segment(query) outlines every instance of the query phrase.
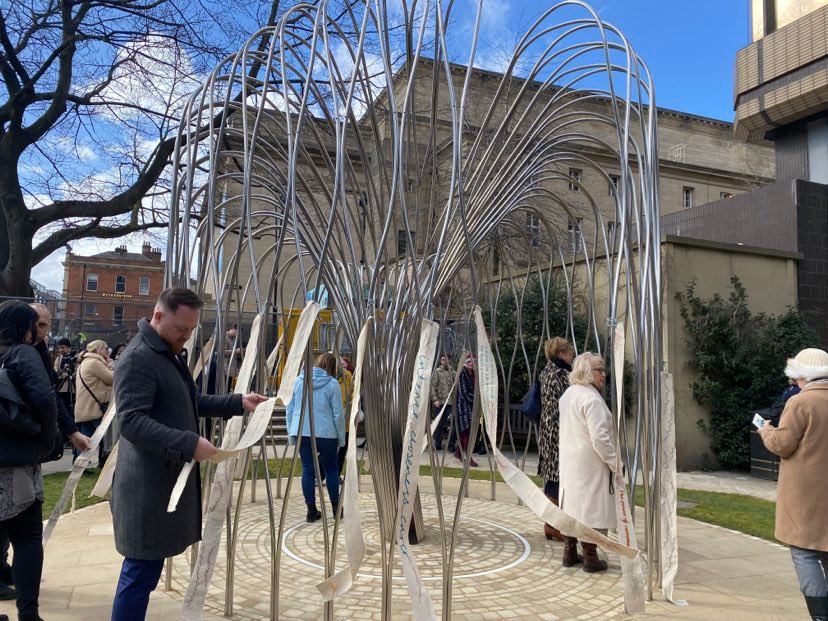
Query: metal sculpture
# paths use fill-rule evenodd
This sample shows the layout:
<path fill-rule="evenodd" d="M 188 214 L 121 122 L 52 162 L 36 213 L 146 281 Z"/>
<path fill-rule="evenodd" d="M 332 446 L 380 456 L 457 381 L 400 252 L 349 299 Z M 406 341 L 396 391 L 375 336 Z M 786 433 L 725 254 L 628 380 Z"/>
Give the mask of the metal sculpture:
<path fill-rule="evenodd" d="M 582 1 L 565 1 L 545 11 L 519 40 L 502 74 L 474 73 L 483 3 L 478 0 L 466 66 L 449 63 L 453 1 L 404 2 L 393 14 L 384 0 L 337 4 L 324 0 L 287 9 L 278 25 L 257 31 L 240 51 L 217 67 L 189 102 L 180 128 L 174 162 L 174 205 L 168 240 L 168 282 L 196 285 L 208 301 L 199 341 L 214 337 L 216 386 L 227 387 L 226 354 L 239 345 L 222 338 L 229 324 L 245 325 L 245 311 L 257 314 L 257 328 L 245 354 L 249 383 L 262 392 L 283 382 L 280 359 L 299 350 L 310 367 L 314 341 L 292 335 L 291 321 L 307 301 L 314 320 L 325 305 L 332 310 L 332 349 L 349 346 L 359 357 L 351 418 L 354 428 L 361 403 L 381 534 L 383 618 L 389 618 L 395 559 L 425 535 L 416 491 L 400 489 L 412 474 L 415 480 L 424 441 L 439 499 L 441 457 L 426 431 L 420 392 L 426 390 L 436 348 L 479 353 L 482 366 L 474 405 L 485 426 L 473 426 L 470 446 L 481 433 L 495 454 L 488 467 L 520 471 L 528 446 L 516 447 L 507 413 L 512 379 L 518 372 L 531 380 L 539 370 L 540 351 L 524 347 L 522 309 L 528 287 L 539 286 L 544 310 L 538 337 L 551 338 L 548 293 L 554 285 L 566 290 L 566 335 L 579 347 L 597 350 L 618 364 L 626 354 L 632 365 L 629 406 L 625 407 L 620 372 L 613 375 L 611 395 L 628 485 L 643 481 L 647 596 L 659 571 L 668 575 L 674 558 L 659 559 L 666 515 L 662 515 L 661 463 L 671 444 L 662 436 L 658 176 L 655 104 L 651 76 L 626 39 Z M 281 548 L 296 456 L 264 434 L 256 446 L 238 444 L 240 427 L 206 430 L 222 440 L 230 461 L 218 467 L 225 482 L 241 474 L 235 489 L 204 476 L 208 521 L 204 544 L 192 552 L 193 576 L 184 618 L 199 618 L 223 523 L 227 534 L 225 614 L 232 614 L 238 514 L 250 471 L 259 472 L 268 456 L 292 460 L 290 475 L 271 477 L 264 468 L 271 541 L 271 619 L 280 617 Z M 359 526 L 356 447 L 350 438 L 343 517 L 331 520 L 323 504 L 325 561 L 319 587 L 326 619 L 333 619 L 336 597 L 348 589 L 365 554 Z M 450 619 L 454 547 L 469 468 L 467 458 L 453 517 L 437 502 L 443 559 L 442 618 Z M 517 333 L 513 351 L 499 350 L 498 305 L 511 298 Z M 412 553 L 406 574 L 416 617 L 436 616 L 426 593 L 417 593 L 416 563 Z M 537 514 L 560 521 L 566 517 L 525 486 L 520 495 Z M 634 537 L 616 548 L 626 555 L 625 573 L 641 570 Z M 336 572 L 336 542 L 345 532 L 349 565 Z M 577 170 L 610 186 L 611 200 L 598 196 Z M 518 462 L 510 465 L 497 449 L 510 449 Z M 667 536 L 667 556 L 675 554 Z"/>

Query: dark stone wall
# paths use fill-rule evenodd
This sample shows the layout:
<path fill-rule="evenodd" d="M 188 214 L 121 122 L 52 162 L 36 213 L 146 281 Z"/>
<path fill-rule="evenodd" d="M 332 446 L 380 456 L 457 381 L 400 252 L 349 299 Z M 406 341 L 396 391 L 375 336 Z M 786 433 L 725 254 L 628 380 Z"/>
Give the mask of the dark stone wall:
<path fill-rule="evenodd" d="M 727 243 L 741 243 L 745 245 L 792 252 L 798 252 L 797 217 L 794 206 L 796 187 L 795 182 L 782 182 L 760 188 L 751 192 L 662 216 L 661 221 L 662 233 Z"/>
<path fill-rule="evenodd" d="M 735 243 L 803 254 L 797 266 L 798 309 L 818 332 L 820 343 L 814 345 L 828 349 L 828 185 L 796 179 L 783 181 L 737 196 L 666 215 L 661 217 L 662 233 L 720 242 Z M 795 154 L 798 149 L 791 145 L 790 152 Z M 797 159 L 792 154 L 791 162 Z"/>
<path fill-rule="evenodd" d="M 776 174 L 777 182 L 781 182 L 799 179 L 809 179 L 807 130 L 805 124 L 795 124 L 778 130 L 775 134 Z"/>
<path fill-rule="evenodd" d="M 798 234 L 798 250 L 805 256 L 798 264 L 798 285 L 799 309 L 806 317 L 809 323 L 819 332 L 822 349 L 828 349 L 828 185 L 799 180 L 796 183 Z"/>

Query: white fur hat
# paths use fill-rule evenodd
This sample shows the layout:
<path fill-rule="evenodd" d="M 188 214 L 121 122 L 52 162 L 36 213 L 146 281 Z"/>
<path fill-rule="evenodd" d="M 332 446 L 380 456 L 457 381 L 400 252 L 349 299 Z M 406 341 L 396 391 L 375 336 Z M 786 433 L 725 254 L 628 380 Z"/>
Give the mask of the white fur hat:
<path fill-rule="evenodd" d="M 804 379 L 810 381 L 819 378 L 824 378 L 828 377 L 828 353 L 820 349 L 813 348 L 809 348 L 801 351 L 793 358 L 788 359 L 785 371 L 785 375 L 793 379 Z"/>

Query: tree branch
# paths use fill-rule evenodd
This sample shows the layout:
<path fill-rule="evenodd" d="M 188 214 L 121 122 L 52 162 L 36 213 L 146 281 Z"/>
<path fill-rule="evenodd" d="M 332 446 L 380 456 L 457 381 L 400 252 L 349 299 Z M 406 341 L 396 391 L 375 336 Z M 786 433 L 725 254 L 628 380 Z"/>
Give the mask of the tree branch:
<path fill-rule="evenodd" d="M 158 144 L 147 165 L 141 172 L 135 182 L 128 188 L 112 198 L 98 201 L 80 200 L 69 200 L 55 201 L 50 205 L 32 211 L 31 216 L 36 229 L 61 219 L 83 217 L 101 218 L 115 216 L 129 212 L 133 207 L 155 184 L 163 171 L 166 167 L 175 145 L 175 137 L 171 137 Z"/>
<path fill-rule="evenodd" d="M 96 219 L 86 224 L 56 231 L 43 240 L 32 252 L 32 264 L 35 265 L 46 258 L 52 253 L 74 240 L 89 237 L 101 239 L 112 239 L 140 231 L 155 228 L 164 228 L 168 226 L 166 223 L 155 221 L 144 223 L 137 222 L 137 212 L 128 224 L 116 226 L 100 226 L 100 219 Z"/>

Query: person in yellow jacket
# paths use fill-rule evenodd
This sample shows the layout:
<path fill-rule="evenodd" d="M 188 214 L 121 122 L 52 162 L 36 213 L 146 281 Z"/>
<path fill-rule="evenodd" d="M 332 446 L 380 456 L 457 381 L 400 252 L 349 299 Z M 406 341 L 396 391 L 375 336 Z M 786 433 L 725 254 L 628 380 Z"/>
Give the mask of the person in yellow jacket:
<path fill-rule="evenodd" d="M 343 409 L 345 416 L 345 423 L 346 437 L 345 446 L 341 447 L 338 452 L 339 473 L 343 472 L 343 467 L 347 451 L 348 439 L 350 421 L 351 397 L 353 390 L 353 380 L 352 373 L 345 367 L 347 366 L 343 358 L 340 358 L 337 367 L 337 380 L 339 384 L 341 392 Z"/>

